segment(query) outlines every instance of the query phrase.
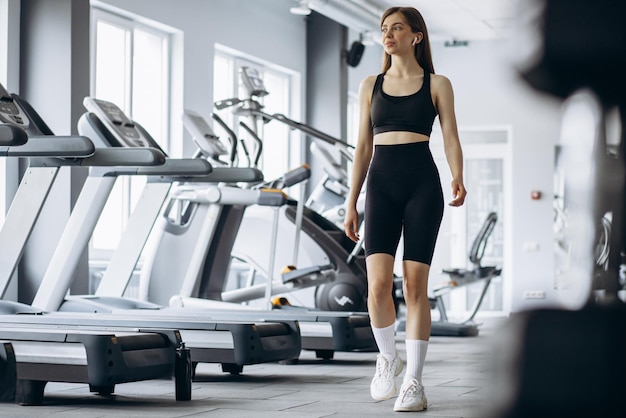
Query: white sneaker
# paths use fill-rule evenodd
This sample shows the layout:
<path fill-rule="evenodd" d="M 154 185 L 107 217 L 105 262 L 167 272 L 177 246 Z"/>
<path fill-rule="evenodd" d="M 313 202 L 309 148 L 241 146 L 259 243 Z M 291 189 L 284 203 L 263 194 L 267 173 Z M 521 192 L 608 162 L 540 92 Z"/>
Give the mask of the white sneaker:
<path fill-rule="evenodd" d="M 400 357 L 396 355 L 393 361 L 389 362 L 383 355 L 379 354 L 377 358 L 375 375 L 371 382 L 370 388 L 370 392 L 373 399 L 380 401 L 389 399 L 396 395 L 397 389 L 395 379 L 402 371 L 403 367 L 403 363 Z"/>
<path fill-rule="evenodd" d="M 399 395 L 394 404 L 394 411 L 398 412 L 405 411 L 421 411 L 427 408 L 427 399 L 424 392 L 424 387 L 415 379 L 411 379 L 404 382 L 401 387 Z"/>

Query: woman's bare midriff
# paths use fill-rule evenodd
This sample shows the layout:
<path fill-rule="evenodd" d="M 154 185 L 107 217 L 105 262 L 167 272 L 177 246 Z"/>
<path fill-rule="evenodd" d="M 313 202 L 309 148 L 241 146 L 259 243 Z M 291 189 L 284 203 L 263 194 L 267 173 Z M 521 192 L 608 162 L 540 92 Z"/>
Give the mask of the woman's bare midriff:
<path fill-rule="evenodd" d="M 394 145 L 429 141 L 429 137 L 425 135 L 412 132 L 404 131 L 390 131 L 377 134 L 373 137 L 373 141 L 374 145 Z"/>

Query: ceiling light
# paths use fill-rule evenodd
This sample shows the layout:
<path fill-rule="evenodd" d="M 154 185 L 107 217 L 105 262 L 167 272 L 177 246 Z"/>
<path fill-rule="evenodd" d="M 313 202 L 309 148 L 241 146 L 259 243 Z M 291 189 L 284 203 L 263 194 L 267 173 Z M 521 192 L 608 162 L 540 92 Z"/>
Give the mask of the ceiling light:
<path fill-rule="evenodd" d="M 290 13 L 297 15 L 304 15 L 302 16 L 308 15 L 312 12 L 308 5 L 308 1 L 306 0 L 301 0 L 298 6 L 290 8 Z"/>

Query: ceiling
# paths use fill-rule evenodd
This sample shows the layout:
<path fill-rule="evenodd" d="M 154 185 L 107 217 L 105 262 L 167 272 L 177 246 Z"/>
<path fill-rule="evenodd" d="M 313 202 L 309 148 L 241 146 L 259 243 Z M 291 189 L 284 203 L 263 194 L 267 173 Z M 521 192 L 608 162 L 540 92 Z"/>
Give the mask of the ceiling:
<path fill-rule="evenodd" d="M 518 0 L 383 0 L 308 0 L 310 8 L 356 30 L 361 31 L 355 17 L 373 31 L 378 32 L 378 22 L 385 9 L 392 6 L 413 6 L 421 12 L 427 24 L 431 40 L 457 41 L 485 40 L 506 37 L 514 24 L 515 4 Z M 331 13 L 341 8 L 344 13 Z"/>

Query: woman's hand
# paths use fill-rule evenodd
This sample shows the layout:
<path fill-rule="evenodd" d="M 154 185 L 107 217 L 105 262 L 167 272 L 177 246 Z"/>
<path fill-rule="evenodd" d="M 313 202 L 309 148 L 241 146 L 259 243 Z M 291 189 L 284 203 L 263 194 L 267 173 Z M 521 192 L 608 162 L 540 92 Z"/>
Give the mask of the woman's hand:
<path fill-rule="evenodd" d="M 358 234 L 358 229 L 359 221 L 358 214 L 355 208 L 348 208 L 344 220 L 344 229 L 345 233 L 352 241 L 357 242 L 361 239 Z"/>
<path fill-rule="evenodd" d="M 451 186 L 452 190 L 453 200 L 448 205 L 457 207 L 463 205 L 467 192 L 461 180 L 452 180 Z"/>

